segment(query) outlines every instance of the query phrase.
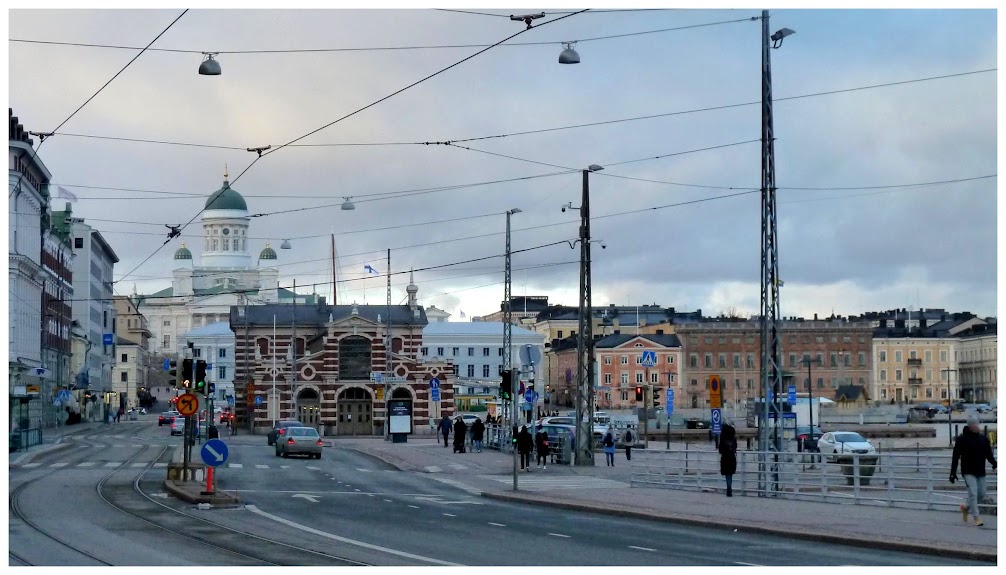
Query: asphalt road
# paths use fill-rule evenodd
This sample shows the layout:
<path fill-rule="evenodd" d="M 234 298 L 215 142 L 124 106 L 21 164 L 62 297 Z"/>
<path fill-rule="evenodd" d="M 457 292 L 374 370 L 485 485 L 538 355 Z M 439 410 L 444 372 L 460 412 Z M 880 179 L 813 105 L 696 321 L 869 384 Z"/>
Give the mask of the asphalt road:
<path fill-rule="evenodd" d="M 11 493 L 27 482 L 27 486 L 16 494 L 18 511 L 49 535 L 43 535 L 13 515 L 9 524 L 11 564 L 80 565 L 122 564 L 143 565 L 334 565 L 359 563 L 388 565 L 970 565 L 966 561 L 655 522 L 487 500 L 435 479 L 449 479 L 449 474 L 400 472 L 380 461 L 348 448 L 325 448 L 323 459 L 278 458 L 268 446 L 232 442 L 229 463 L 217 472 L 218 487 L 240 493 L 242 508 L 202 510 L 163 495 L 165 469 L 144 464 L 171 458 L 163 448 L 180 442 L 149 422 L 128 422 L 91 435 L 124 437 L 99 439 L 106 447 L 80 447 L 98 440 L 74 441 L 75 447 L 37 457 L 38 467 L 11 469 Z"/>

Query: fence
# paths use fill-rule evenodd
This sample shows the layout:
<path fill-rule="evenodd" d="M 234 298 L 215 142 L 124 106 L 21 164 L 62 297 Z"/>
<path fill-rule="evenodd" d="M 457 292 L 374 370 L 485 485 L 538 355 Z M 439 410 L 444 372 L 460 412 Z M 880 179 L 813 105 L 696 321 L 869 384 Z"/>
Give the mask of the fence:
<path fill-rule="evenodd" d="M 12 431 L 10 437 L 10 450 L 15 451 L 26 450 L 31 447 L 42 443 L 42 430 L 39 426 L 34 428 L 20 429 Z"/>
<path fill-rule="evenodd" d="M 845 503 L 934 510 L 955 510 L 966 501 L 967 491 L 962 477 L 956 485 L 949 482 L 951 456 L 947 454 L 904 453 L 824 455 L 813 453 L 762 453 L 755 451 L 737 451 L 737 471 L 733 478 L 733 489 L 737 494 L 753 496 L 759 495 L 835 503 Z M 631 481 L 632 486 L 706 491 L 725 490 L 725 481 L 720 472 L 720 456 L 716 451 L 696 450 L 651 451 L 634 453 Z M 988 495 L 980 510 L 983 514 L 996 514 L 997 478 L 994 474 L 986 478 Z M 767 472 L 769 480 L 763 482 L 762 469 Z"/>

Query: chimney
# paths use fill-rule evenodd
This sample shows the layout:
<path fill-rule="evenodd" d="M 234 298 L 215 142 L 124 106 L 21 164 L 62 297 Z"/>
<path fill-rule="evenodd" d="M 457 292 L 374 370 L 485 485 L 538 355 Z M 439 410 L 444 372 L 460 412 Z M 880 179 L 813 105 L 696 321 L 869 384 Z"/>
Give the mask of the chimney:
<path fill-rule="evenodd" d="M 818 319 L 818 315 L 816 312 L 814 315 L 814 320 L 817 321 Z"/>
<path fill-rule="evenodd" d="M 920 317 L 919 324 L 919 329 L 924 331 L 927 327 L 927 321 L 924 315 Z"/>
<path fill-rule="evenodd" d="M 898 329 L 902 329 L 902 331 L 905 327 L 905 319 L 900 319 L 900 318 L 895 320 L 895 328 Z"/>

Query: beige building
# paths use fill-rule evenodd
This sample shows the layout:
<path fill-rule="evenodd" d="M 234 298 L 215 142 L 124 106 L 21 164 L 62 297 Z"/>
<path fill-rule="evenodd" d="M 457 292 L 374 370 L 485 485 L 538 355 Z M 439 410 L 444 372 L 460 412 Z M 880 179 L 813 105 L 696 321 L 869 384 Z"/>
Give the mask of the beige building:
<path fill-rule="evenodd" d="M 948 389 L 952 399 L 959 399 L 959 379 L 957 371 L 956 350 L 957 340 L 953 338 L 927 337 L 875 337 L 873 341 L 874 363 L 874 397 L 882 403 L 901 403 L 910 401 L 914 403 L 947 401 Z"/>
<path fill-rule="evenodd" d="M 959 333 L 956 354 L 961 398 L 968 403 L 987 403 L 997 399 L 997 343 L 996 324 L 974 326 L 970 329 Z"/>
<path fill-rule="evenodd" d="M 112 390 L 116 393 L 116 397 L 112 401 L 112 410 L 138 408 L 139 404 L 136 392 L 141 388 L 147 386 L 149 363 L 147 349 L 139 344 L 126 340 L 120 336 L 117 343 L 116 352 L 118 356 L 114 372 Z"/>

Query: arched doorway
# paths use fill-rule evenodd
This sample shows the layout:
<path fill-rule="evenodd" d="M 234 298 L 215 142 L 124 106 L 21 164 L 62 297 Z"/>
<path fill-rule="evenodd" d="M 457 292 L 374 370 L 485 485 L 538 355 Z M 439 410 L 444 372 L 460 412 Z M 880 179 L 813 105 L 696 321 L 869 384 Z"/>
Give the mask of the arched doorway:
<path fill-rule="evenodd" d="M 317 391 L 311 388 L 307 388 L 302 390 L 298 393 L 296 402 L 298 414 L 297 419 L 306 426 L 319 429 L 320 419 L 320 399 Z"/>
<path fill-rule="evenodd" d="M 372 410 L 372 402 L 369 393 L 361 387 L 352 387 L 343 390 L 338 396 L 337 403 L 338 419 L 336 429 L 336 435 L 373 435 Z"/>
<path fill-rule="evenodd" d="M 412 420 L 409 432 L 414 433 L 415 421 L 415 414 L 412 396 L 406 388 L 400 387 L 393 390 L 391 395 L 391 399 L 394 400 L 407 401 L 409 405 L 409 413 L 412 413 Z"/>

